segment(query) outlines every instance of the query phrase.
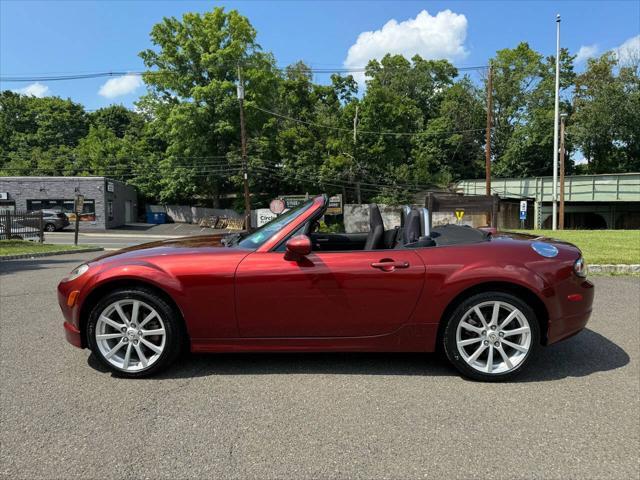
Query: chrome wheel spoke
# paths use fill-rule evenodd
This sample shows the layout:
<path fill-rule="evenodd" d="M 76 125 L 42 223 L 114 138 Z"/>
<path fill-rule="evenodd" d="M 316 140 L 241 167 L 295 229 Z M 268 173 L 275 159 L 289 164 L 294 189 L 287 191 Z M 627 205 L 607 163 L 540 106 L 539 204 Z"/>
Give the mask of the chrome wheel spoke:
<path fill-rule="evenodd" d="M 148 359 L 147 358 L 142 351 L 142 350 L 139 344 L 138 345 L 134 345 L 136 352 L 141 363 L 143 367 L 147 367 L 148 363 Z"/>
<path fill-rule="evenodd" d="M 163 335 L 166 333 L 165 332 L 164 328 L 158 328 L 160 329 L 146 330 L 141 330 L 143 336 L 150 336 L 159 335 Z"/>
<path fill-rule="evenodd" d="M 476 315 L 481 322 L 483 326 L 485 329 L 489 327 L 488 326 L 484 316 L 481 311 L 479 307 L 475 306 L 477 307 L 474 307 L 474 311 Z"/>
<path fill-rule="evenodd" d="M 139 325 L 139 328 L 141 328 L 145 326 L 148 322 L 157 316 L 157 314 L 154 309 L 153 311 L 152 309 L 151 313 L 148 314 Z"/>
<path fill-rule="evenodd" d="M 139 301 L 134 301 L 132 309 L 131 319 L 131 323 L 134 324 L 137 322 L 138 318 L 140 303 Z"/>
<path fill-rule="evenodd" d="M 117 312 L 120 318 L 126 326 L 130 325 L 129 319 L 128 318 L 122 309 L 119 302 L 114 304 L 115 311 Z"/>
<path fill-rule="evenodd" d="M 493 369 L 493 360 L 494 348 L 493 346 L 489 346 L 489 350 L 488 354 L 486 370 L 489 373 L 491 373 Z"/>
<path fill-rule="evenodd" d="M 525 333 L 529 333 L 530 331 L 529 327 L 523 327 L 517 328 L 513 330 L 504 330 L 503 332 L 505 337 L 521 334 Z"/>
<path fill-rule="evenodd" d="M 504 361 L 508 368 L 511 369 L 513 368 L 513 365 L 509 358 L 506 354 L 501 346 L 496 348 L 501 356 L 503 361 Z"/>
<path fill-rule="evenodd" d="M 480 355 L 487 349 L 487 346 L 483 344 L 474 352 L 472 356 L 468 358 L 467 362 L 471 364 L 475 362 Z"/>
<path fill-rule="evenodd" d="M 96 335 L 96 339 L 99 340 L 106 340 L 118 338 L 122 338 L 123 334 L 119 332 L 119 333 L 99 334 Z"/>
<path fill-rule="evenodd" d="M 123 362 L 123 369 L 127 369 L 129 367 L 131 352 L 133 347 L 132 343 L 128 343 L 126 353 Z"/>
<path fill-rule="evenodd" d="M 162 349 L 158 346 L 144 339 L 140 339 L 140 342 L 156 353 L 158 354 L 162 353 Z"/>
<path fill-rule="evenodd" d="M 502 329 L 507 325 L 515 318 L 518 313 L 518 311 L 516 310 L 510 313 L 499 326 L 500 329 Z"/>
<path fill-rule="evenodd" d="M 474 344 L 479 342 L 482 340 L 480 337 L 458 341 L 457 344 L 460 347 L 462 347 Z"/>
<path fill-rule="evenodd" d="M 482 328 L 476 327 L 466 322 L 461 322 L 460 326 L 466 329 L 474 332 L 480 334 L 482 333 Z"/>
<path fill-rule="evenodd" d="M 491 321 L 489 325 L 492 326 L 497 326 L 498 319 L 499 315 L 500 307 L 501 306 L 500 302 L 495 302 L 493 306 Z"/>
<path fill-rule="evenodd" d="M 522 346 L 504 339 L 502 341 L 503 345 L 504 344 L 511 347 L 520 352 L 525 353 L 529 350 L 528 349 Z"/>
<path fill-rule="evenodd" d="M 110 318 L 104 315 L 102 315 L 99 319 L 99 321 L 103 322 L 118 330 L 123 329 L 121 328 L 126 327 L 126 324 L 122 323 L 118 323 Z"/>
<path fill-rule="evenodd" d="M 105 355 L 105 359 L 109 359 L 123 347 L 125 343 L 124 340 L 122 340 L 108 352 Z"/>

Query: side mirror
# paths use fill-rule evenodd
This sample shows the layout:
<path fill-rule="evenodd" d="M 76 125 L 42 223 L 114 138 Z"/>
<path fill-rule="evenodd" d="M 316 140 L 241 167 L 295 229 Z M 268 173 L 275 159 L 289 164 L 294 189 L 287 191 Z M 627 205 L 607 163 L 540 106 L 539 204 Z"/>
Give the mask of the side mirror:
<path fill-rule="evenodd" d="M 311 241 L 309 237 L 305 235 L 297 235 L 288 240 L 286 244 L 286 249 L 284 259 L 292 261 L 297 261 L 301 259 L 311 253 L 312 247 Z"/>

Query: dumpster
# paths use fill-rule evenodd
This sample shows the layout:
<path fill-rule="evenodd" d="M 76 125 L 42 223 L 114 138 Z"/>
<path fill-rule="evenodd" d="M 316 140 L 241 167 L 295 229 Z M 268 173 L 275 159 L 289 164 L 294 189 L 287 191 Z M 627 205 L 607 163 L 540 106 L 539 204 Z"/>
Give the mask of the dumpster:
<path fill-rule="evenodd" d="M 146 217 L 147 223 L 154 224 L 162 224 L 166 223 L 166 213 L 164 212 L 147 212 L 147 216 Z"/>

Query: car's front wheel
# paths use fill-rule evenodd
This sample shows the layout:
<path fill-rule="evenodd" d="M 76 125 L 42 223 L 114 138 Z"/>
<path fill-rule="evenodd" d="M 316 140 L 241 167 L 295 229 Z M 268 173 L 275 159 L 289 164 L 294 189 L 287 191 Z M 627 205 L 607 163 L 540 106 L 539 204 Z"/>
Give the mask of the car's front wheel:
<path fill-rule="evenodd" d="M 169 365 L 178 356 L 182 342 L 182 332 L 180 323 L 176 313 L 166 300 L 154 292 L 144 289 L 121 289 L 108 294 L 97 303 L 91 311 L 87 327 L 88 343 L 92 351 L 103 365 L 116 374 L 127 377 L 138 377 L 147 376 L 157 372 Z"/>
<path fill-rule="evenodd" d="M 55 225 L 51 223 L 47 223 L 44 227 L 44 230 L 48 232 L 54 232 L 56 231 L 56 227 Z"/>
<path fill-rule="evenodd" d="M 540 337 L 538 320 L 532 308 L 516 296 L 501 292 L 485 292 L 469 297 L 456 308 L 446 324 L 443 337 L 444 349 L 449 360 L 464 375 L 473 379 L 487 381 L 499 381 L 509 379 L 521 372 L 538 346 Z"/>

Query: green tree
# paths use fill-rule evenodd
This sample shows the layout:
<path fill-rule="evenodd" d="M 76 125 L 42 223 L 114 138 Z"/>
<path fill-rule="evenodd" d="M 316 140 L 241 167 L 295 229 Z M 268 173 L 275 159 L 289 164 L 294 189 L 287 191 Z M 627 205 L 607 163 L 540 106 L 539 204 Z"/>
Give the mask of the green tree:
<path fill-rule="evenodd" d="M 210 199 L 215 206 L 222 192 L 235 187 L 240 192 L 238 183 L 229 183 L 228 178 L 232 167 L 227 158 L 228 153 L 239 149 L 238 104 L 236 96 L 236 84 L 240 67 L 246 87 L 246 97 L 248 106 L 257 98 L 268 98 L 277 82 L 277 73 L 274 60 L 270 54 L 262 52 L 256 41 L 256 32 L 247 19 L 234 10 L 226 12 L 221 7 L 203 14 L 187 13 L 181 19 L 167 18 L 152 28 L 151 39 L 156 48 L 143 51 L 139 54 L 150 71 L 142 75 L 150 93 L 138 103 L 140 108 L 152 117 L 159 135 L 167 144 L 167 158 L 159 164 L 162 176 L 161 200 L 189 201 Z M 255 125 L 251 119 L 248 128 L 253 132 Z"/>
<path fill-rule="evenodd" d="M 619 66 L 616 54 L 609 52 L 598 58 L 589 60 L 586 70 L 576 78 L 574 101 L 575 113 L 568 129 L 570 137 L 574 139 L 587 161 L 587 173 L 627 172 L 640 170 L 640 81 L 637 64 Z"/>

